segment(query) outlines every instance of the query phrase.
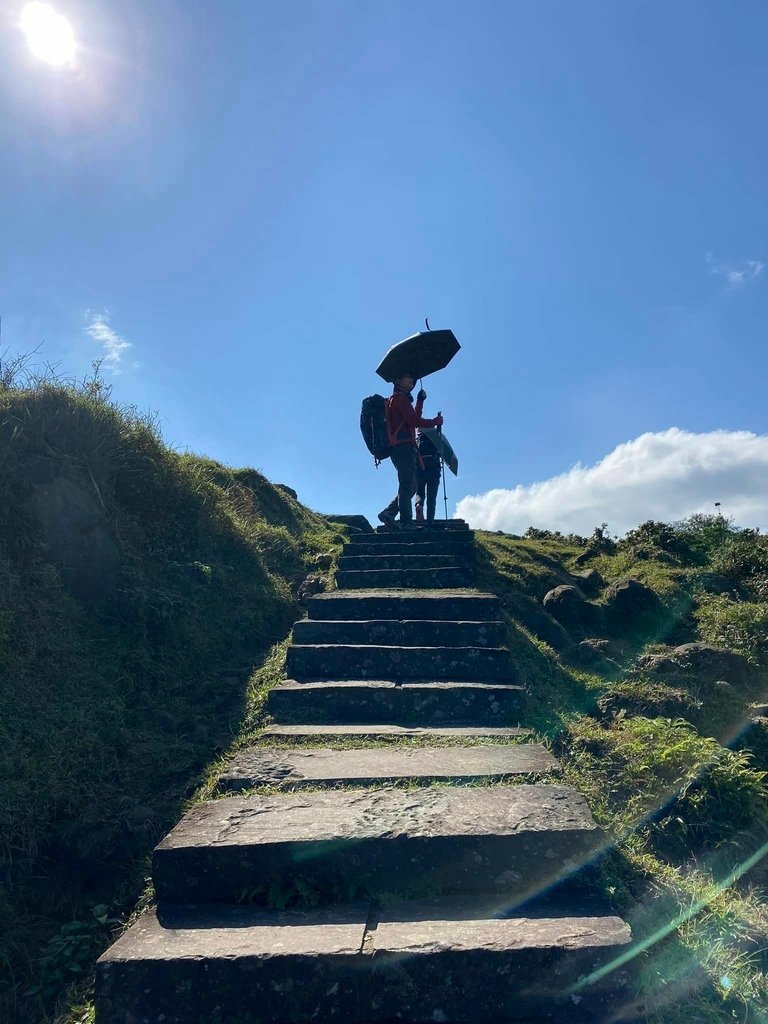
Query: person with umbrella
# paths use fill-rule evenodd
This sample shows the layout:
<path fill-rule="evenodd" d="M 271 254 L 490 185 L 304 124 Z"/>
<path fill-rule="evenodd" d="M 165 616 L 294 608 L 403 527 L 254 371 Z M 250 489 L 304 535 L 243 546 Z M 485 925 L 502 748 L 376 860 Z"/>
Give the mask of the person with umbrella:
<path fill-rule="evenodd" d="M 398 478 L 398 491 L 390 503 L 377 516 L 384 525 L 393 525 L 399 512 L 401 528 L 414 528 L 411 501 L 416 489 L 416 478 L 418 459 L 415 430 L 419 427 L 442 427 L 443 419 L 441 414 L 431 419 L 422 418 L 423 405 L 427 395 L 423 389 L 419 391 L 414 409 L 412 392 L 415 382 L 412 372 L 405 372 L 394 380 L 393 394 L 387 403 L 386 412 L 392 462 L 396 469 Z"/>
<path fill-rule="evenodd" d="M 391 347 L 375 371 L 383 380 L 394 383 L 393 393 L 386 406 L 387 425 L 392 461 L 398 473 L 398 493 L 377 518 L 386 525 L 392 525 L 399 511 L 401 525 L 406 528 L 415 527 L 412 518 L 411 500 L 416 490 L 416 472 L 419 459 L 416 444 L 416 428 L 442 427 L 443 419 L 440 413 L 433 419 L 423 419 L 422 414 L 426 391 L 420 389 L 414 409 L 412 391 L 416 380 L 445 367 L 460 349 L 460 344 L 451 330 L 431 330 L 427 321 L 427 331 L 418 333 Z"/>

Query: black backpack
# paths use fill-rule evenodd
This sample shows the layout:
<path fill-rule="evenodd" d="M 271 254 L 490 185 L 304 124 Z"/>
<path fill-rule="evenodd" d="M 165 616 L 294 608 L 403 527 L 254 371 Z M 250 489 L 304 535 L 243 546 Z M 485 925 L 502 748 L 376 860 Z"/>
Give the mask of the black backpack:
<path fill-rule="evenodd" d="M 374 458 L 377 466 L 385 459 L 390 457 L 391 451 L 386 412 L 386 399 L 377 394 L 363 398 L 360 417 L 360 427 L 366 446 Z"/>

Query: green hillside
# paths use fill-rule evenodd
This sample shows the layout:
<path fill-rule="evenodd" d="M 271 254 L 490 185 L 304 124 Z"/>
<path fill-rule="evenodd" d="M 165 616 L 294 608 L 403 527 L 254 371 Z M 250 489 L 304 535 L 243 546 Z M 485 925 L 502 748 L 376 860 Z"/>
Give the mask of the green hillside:
<path fill-rule="evenodd" d="M 206 765 L 228 746 L 243 723 L 249 674 L 301 613 L 295 596 L 302 580 L 330 565 L 343 533 L 252 469 L 230 470 L 212 461 L 171 451 L 161 440 L 151 420 L 112 404 L 98 378 L 83 386 L 38 385 L 0 388 L 0 817 L 2 881 L 0 888 L 0 1020 L 33 1021 L 48 1019 L 68 983 L 86 976 L 119 916 L 129 911 L 144 886 L 147 856 L 160 836 L 174 824 Z"/>
<path fill-rule="evenodd" d="M 565 767 L 565 778 L 587 795 L 597 820 L 608 828 L 616 844 L 599 866 L 595 884 L 631 925 L 640 944 L 638 1006 L 641 1019 L 662 1023 L 768 1020 L 768 909 L 764 897 L 768 844 L 768 721 L 760 704 L 768 698 L 768 539 L 751 530 L 740 530 L 719 517 L 696 516 L 675 525 L 647 522 L 617 543 L 600 527 L 590 539 L 531 529 L 524 538 L 479 533 L 485 586 L 503 596 L 515 659 L 530 687 L 531 723 L 549 740 Z"/>
<path fill-rule="evenodd" d="M 212 461 L 170 451 L 144 416 L 114 406 L 97 379 L 84 387 L 38 386 L 0 389 L 0 750 L 3 889 L 0 896 L 0 957 L 4 977 L 0 1014 L 26 1024 L 55 1020 L 83 1024 L 93 1019 L 87 988 L 93 962 L 141 899 L 148 900 L 147 858 L 156 841 L 178 820 L 186 801 L 212 793 L 212 764 L 259 732 L 265 691 L 282 673 L 286 633 L 303 611 L 296 594 L 308 574 L 331 580 L 344 529 L 305 508 L 289 492 L 252 469 L 230 470 Z M 477 533 L 480 586 L 502 597 L 514 660 L 530 691 L 527 722 L 551 745 L 564 767 L 565 779 L 586 794 L 595 815 L 616 840 L 595 869 L 593 884 L 628 919 L 639 942 L 638 1018 L 661 1024 L 768 1019 L 768 919 L 763 894 L 768 823 L 768 721 L 759 705 L 768 698 L 768 543 L 718 517 L 696 516 L 679 524 L 646 523 L 618 542 L 599 527 L 589 539 L 531 529 L 525 537 Z"/>

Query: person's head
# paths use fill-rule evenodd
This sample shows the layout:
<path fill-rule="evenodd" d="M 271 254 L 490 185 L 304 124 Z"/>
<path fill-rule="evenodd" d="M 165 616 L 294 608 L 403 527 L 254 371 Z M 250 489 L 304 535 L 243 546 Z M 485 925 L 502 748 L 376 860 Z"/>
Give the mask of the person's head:
<path fill-rule="evenodd" d="M 415 380 L 412 373 L 406 372 L 395 379 L 394 384 L 399 387 L 409 392 L 412 391 L 415 384 Z"/>

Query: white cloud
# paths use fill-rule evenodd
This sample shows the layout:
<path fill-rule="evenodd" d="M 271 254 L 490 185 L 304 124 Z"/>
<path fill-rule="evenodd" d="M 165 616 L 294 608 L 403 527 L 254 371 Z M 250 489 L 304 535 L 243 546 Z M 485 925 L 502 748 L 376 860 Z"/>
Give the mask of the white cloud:
<path fill-rule="evenodd" d="M 109 324 L 110 316 L 108 312 L 96 314 L 88 312 L 89 321 L 85 328 L 86 333 L 103 348 L 103 367 L 115 374 L 120 373 L 120 363 L 125 352 L 131 347 L 131 343 L 119 335 Z"/>
<path fill-rule="evenodd" d="M 522 534 L 529 526 L 586 534 L 605 521 L 613 532 L 623 533 L 646 520 L 674 521 L 695 512 L 714 512 L 714 502 L 721 501 L 723 515 L 732 516 L 741 525 L 768 527 L 768 436 L 744 431 L 716 431 L 698 434 L 672 427 L 664 432 L 648 433 L 620 445 L 593 466 L 578 465 L 550 479 L 511 489 L 494 489 L 478 496 L 467 496 L 457 504 L 457 515 L 466 519 L 472 527 Z"/>
<path fill-rule="evenodd" d="M 763 261 L 751 259 L 741 261 L 734 264 L 728 264 L 716 258 L 712 252 L 705 254 L 705 259 L 711 273 L 725 278 L 731 286 L 738 287 L 759 277 L 766 265 Z"/>

